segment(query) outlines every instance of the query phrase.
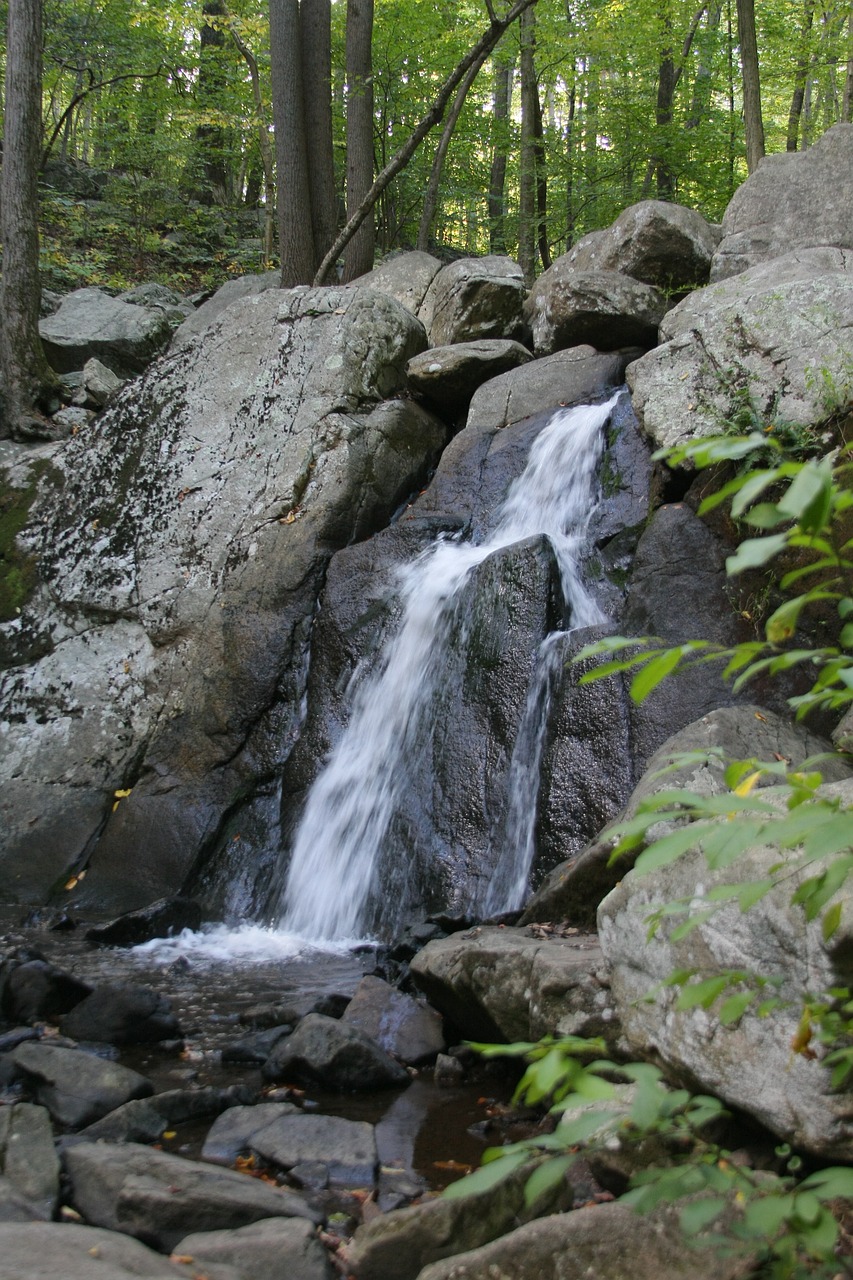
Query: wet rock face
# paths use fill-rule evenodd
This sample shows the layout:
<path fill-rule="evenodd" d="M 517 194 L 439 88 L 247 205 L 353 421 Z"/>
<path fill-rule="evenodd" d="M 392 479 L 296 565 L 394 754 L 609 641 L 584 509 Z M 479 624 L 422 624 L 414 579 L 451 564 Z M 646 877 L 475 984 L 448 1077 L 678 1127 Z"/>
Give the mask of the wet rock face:
<path fill-rule="evenodd" d="M 7 727 L 2 773 L 6 890 L 23 900 L 41 898 L 83 858 L 91 863 L 78 897 L 104 912 L 136 908 L 177 889 L 236 795 L 273 770 L 288 750 L 301 696 L 303 652 L 319 582 L 332 550 L 381 526 L 439 452 L 446 429 L 421 408 L 393 399 L 409 359 L 427 344 L 421 325 L 392 299 L 365 290 L 296 290 L 253 295 L 227 309 L 201 339 L 159 363 L 95 425 L 52 452 L 52 490 L 43 481 L 20 542 L 34 564 L 35 586 L 21 613 L 5 625 L 12 663 L 0 680 L 0 704 Z"/>

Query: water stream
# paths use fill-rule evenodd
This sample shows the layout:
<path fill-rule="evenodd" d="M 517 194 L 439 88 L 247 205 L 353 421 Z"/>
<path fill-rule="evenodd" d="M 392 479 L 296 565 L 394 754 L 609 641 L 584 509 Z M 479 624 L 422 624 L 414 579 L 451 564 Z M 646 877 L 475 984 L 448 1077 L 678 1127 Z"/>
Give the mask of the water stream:
<path fill-rule="evenodd" d="M 403 607 L 402 622 L 383 653 L 378 670 L 358 686 L 348 727 L 310 791 L 296 836 L 278 912 L 278 929 L 320 943 L 357 938 L 365 933 L 366 906 L 383 892 L 378 881 L 382 843 L 403 797 L 407 761 L 416 744 L 421 720 L 440 681 L 455 602 L 473 570 L 494 553 L 536 535 L 548 536 L 558 560 L 570 628 L 600 623 L 603 616 L 583 584 L 580 565 L 588 522 L 598 496 L 597 470 L 604 444 L 603 429 L 618 397 L 603 404 L 558 410 L 534 441 L 525 470 L 513 484 L 498 514 L 492 534 L 478 544 L 441 538 L 398 575 Z M 504 848 L 499 851 L 495 873 L 487 877 L 486 900 L 470 907 L 495 912 L 518 907 L 527 883 L 534 843 L 533 826 L 542 732 L 560 650 L 549 638 L 543 645 L 532 680 L 510 774 L 511 795 Z M 402 921 L 406 903 L 396 894 L 389 894 L 382 925 L 390 932 Z"/>

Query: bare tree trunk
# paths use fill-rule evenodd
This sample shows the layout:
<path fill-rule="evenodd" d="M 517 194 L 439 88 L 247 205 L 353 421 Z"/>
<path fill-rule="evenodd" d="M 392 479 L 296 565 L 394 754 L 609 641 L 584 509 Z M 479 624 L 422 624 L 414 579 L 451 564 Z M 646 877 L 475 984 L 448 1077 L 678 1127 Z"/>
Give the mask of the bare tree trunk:
<path fill-rule="evenodd" d="M 761 105 L 760 82 L 756 32 L 754 0 L 737 0 L 738 43 L 740 48 L 742 74 L 743 102 L 747 168 L 751 174 L 765 154 L 765 145 Z"/>
<path fill-rule="evenodd" d="M 662 154 L 669 150 L 667 133 L 672 123 L 675 92 L 677 81 L 672 49 L 672 24 L 671 11 L 668 7 L 663 19 L 664 44 L 661 52 L 656 107 L 656 123 L 659 143 L 664 142 L 654 160 L 657 195 L 660 200 L 672 200 L 674 196 L 675 182 L 671 161 Z"/>
<path fill-rule="evenodd" d="M 303 88 L 301 58 L 300 22 L 298 0 L 269 0 L 272 81 L 278 179 L 279 244 L 283 288 L 310 282 L 314 272 L 315 260 L 306 141 L 303 110 Z"/>
<path fill-rule="evenodd" d="M 509 118 L 512 96 L 514 59 L 512 55 L 502 57 L 497 51 L 494 58 L 494 79 L 492 125 L 492 156 L 489 181 L 488 208 L 491 253 L 506 253 L 505 226 L 505 188 L 509 146 Z"/>
<path fill-rule="evenodd" d="M 697 128 L 707 114 L 711 105 L 713 73 L 710 63 L 715 37 L 721 22 L 723 4 L 721 0 L 709 6 L 707 21 L 704 29 L 697 33 L 698 63 L 694 83 L 689 115 L 685 125 L 688 130 Z"/>
<path fill-rule="evenodd" d="M 573 246 L 575 229 L 574 188 L 575 158 L 574 152 L 575 136 L 575 122 L 577 99 L 576 88 L 573 82 L 570 90 L 569 99 L 569 110 L 565 134 L 566 148 L 566 193 L 565 198 L 566 224 L 564 248 L 567 252 Z"/>
<path fill-rule="evenodd" d="M 249 71 L 258 130 L 258 139 L 264 178 L 265 206 L 265 216 L 263 242 L 263 262 L 265 267 L 269 266 L 272 258 L 274 243 L 275 173 L 273 150 L 268 132 L 257 61 L 253 53 L 240 34 L 232 16 L 225 6 L 223 1 L 223 9 L 228 21 L 230 34 Z"/>
<path fill-rule="evenodd" d="M 800 122 L 811 61 L 809 53 L 809 39 L 813 24 L 815 5 L 815 0 L 805 0 L 800 35 L 801 47 L 796 60 L 794 85 L 789 113 L 786 142 L 786 151 L 795 153 L 798 148 Z"/>
<path fill-rule="evenodd" d="M 316 269 L 335 237 L 338 225 L 338 200 L 334 170 L 331 83 L 331 0 L 300 0 L 301 21 L 305 135 L 306 141 Z"/>
<path fill-rule="evenodd" d="M 196 128 L 196 138 L 202 165 L 204 180 L 197 194 L 202 203 L 225 204 L 228 196 L 228 172 L 225 157 L 225 143 L 224 132 L 220 125 L 204 124 Z M 200 34 L 200 58 L 197 91 L 198 104 L 202 109 L 214 107 L 219 103 L 225 80 L 222 56 L 225 43 L 225 34 L 218 25 L 210 25 L 203 19 Z M 203 0 L 203 17 L 219 18 L 225 14 L 224 0 Z"/>
<path fill-rule="evenodd" d="M 548 180 L 544 141 L 543 116 L 538 88 L 538 84 L 534 83 L 534 153 L 536 169 L 536 234 L 538 251 L 543 270 L 548 269 L 552 263 L 547 228 L 548 196 Z"/>
<path fill-rule="evenodd" d="M 346 129 L 347 139 L 347 213 L 350 217 L 372 186 L 374 166 L 373 128 L 372 39 L 374 0 L 347 0 L 347 32 L 346 37 L 347 93 Z M 372 217 L 365 219 L 346 247 L 343 280 L 351 281 L 371 270 L 374 264 L 375 229 Z"/>
<path fill-rule="evenodd" d="M 42 0 L 9 0 L 7 24 L 4 151 L 0 188 L 0 236 L 3 246 L 3 270 L 0 285 L 0 367 L 3 383 L 3 408 L 0 435 L 17 437 L 42 433 L 32 421 L 35 412 L 59 407 L 59 384 L 45 357 L 38 330 L 40 303 L 38 215 L 38 180 L 41 134 L 41 103 Z"/>
<path fill-rule="evenodd" d="M 434 158 L 426 190 L 416 245 L 417 250 L 427 251 L 437 207 L 442 173 L 449 145 L 468 93 L 488 55 L 484 53 L 481 58 L 469 68 L 457 91 L 452 105 L 448 113 Z"/>
<path fill-rule="evenodd" d="M 535 276 L 537 207 L 536 200 L 536 150 L 535 146 L 537 89 L 535 67 L 535 17 L 533 9 L 529 7 L 521 17 L 520 32 L 521 130 L 519 193 L 519 235 L 518 258 L 526 283 L 532 284 Z"/>

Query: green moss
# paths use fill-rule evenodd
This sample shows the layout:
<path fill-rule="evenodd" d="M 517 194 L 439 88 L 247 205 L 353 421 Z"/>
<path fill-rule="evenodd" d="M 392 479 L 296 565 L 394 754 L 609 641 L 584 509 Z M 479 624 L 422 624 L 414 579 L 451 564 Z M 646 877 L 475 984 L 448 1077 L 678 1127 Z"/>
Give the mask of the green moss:
<path fill-rule="evenodd" d="M 32 465 L 28 484 L 21 488 L 11 485 L 7 472 L 0 470 L 0 622 L 9 622 L 18 615 L 34 589 L 37 577 L 35 556 L 24 551 L 18 542 L 18 536 L 27 523 L 32 505 L 36 497 L 40 480 L 48 473 L 55 474 L 49 463 L 44 461 Z"/>

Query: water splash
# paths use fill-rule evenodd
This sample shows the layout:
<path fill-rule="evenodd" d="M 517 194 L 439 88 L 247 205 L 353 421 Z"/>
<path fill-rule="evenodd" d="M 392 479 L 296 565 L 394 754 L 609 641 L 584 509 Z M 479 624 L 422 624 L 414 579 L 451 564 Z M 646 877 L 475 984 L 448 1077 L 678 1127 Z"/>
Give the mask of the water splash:
<path fill-rule="evenodd" d="M 348 727 L 311 790 L 295 841 L 279 909 L 281 930 L 320 942 L 354 937 L 364 930 L 365 907 L 382 888 L 376 882 L 381 845 L 400 801 L 407 771 L 401 766 L 415 746 L 421 717 L 440 678 L 455 599 L 472 570 L 495 552 L 536 535 L 547 535 L 555 549 L 573 627 L 599 622 L 602 616 L 583 584 L 577 562 L 597 493 L 596 473 L 603 446 L 603 428 L 617 400 L 617 395 L 605 404 L 558 410 L 534 441 L 525 470 L 513 484 L 498 515 L 495 531 L 480 545 L 440 540 L 400 573 L 403 621 L 384 653 L 378 671 L 360 685 Z M 389 918 L 405 907 L 405 903 L 389 904 Z"/>

